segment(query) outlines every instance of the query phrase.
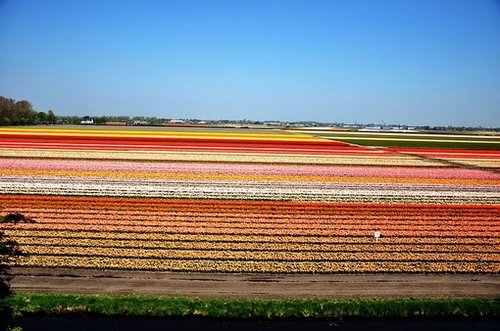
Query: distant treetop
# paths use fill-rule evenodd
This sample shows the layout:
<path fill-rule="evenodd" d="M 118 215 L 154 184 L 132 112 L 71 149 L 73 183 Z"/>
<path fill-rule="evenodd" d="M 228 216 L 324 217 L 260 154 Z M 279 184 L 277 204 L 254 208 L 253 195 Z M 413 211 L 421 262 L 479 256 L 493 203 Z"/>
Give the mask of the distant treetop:
<path fill-rule="evenodd" d="M 0 126 L 21 125 L 48 124 L 56 124 L 56 116 L 51 109 L 47 113 L 35 111 L 31 103 L 25 100 L 17 101 L 11 98 L 0 96 Z"/>

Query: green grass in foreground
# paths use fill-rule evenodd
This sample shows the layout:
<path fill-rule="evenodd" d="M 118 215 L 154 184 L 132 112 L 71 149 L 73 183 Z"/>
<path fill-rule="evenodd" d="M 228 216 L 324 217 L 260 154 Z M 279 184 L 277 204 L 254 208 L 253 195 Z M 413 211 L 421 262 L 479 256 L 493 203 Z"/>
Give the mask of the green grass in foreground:
<path fill-rule="evenodd" d="M 109 316 L 115 315 L 126 316 L 183 317 L 236 318 L 255 318 L 264 319 L 287 318 L 322 318 L 367 317 L 375 318 L 388 317 L 500 317 L 500 298 L 467 298 L 417 299 L 413 298 L 403 299 L 361 299 L 339 300 L 318 299 L 296 300 L 218 299 L 205 299 L 166 297 L 78 295 L 35 294 L 14 294 L 3 300 L 18 314 L 95 314 Z"/>
<path fill-rule="evenodd" d="M 477 141 L 465 142 L 449 140 L 435 141 L 407 140 L 395 140 L 373 139 L 367 140 L 367 139 L 352 137 L 354 138 L 337 137 L 333 138 L 324 136 L 325 138 L 348 143 L 366 146 L 391 147 L 398 147 L 405 148 L 403 147 L 416 148 L 434 148 L 449 149 L 492 150 L 500 150 L 500 142 L 485 142 Z"/>

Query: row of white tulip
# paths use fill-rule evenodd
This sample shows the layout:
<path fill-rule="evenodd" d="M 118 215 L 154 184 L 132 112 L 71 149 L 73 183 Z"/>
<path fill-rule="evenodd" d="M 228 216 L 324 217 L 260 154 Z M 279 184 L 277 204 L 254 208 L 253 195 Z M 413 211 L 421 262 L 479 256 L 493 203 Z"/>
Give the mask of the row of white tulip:
<path fill-rule="evenodd" d="M 321 191 L 325 190 L 339 192 L 343 190 L 367 190 L 372 191 L 376 190 L 393 191 L 404 191 L 408 193 L 422 191 L 431 191 L 427 194 L 434 195 L 439 195 L 441 191 L 454 194 L 469 192 L 484 193 L 496 193 L 500 192 L 500 185 L 462 185 L 440 184 L 425 184 L 421 183 L 413 184 L 409 184 L 399 183 L 397 186 L 392 183 L 376 182 L 342 182 L 286 181 L 274 182 L 250 180 L 209 180 L 145 179 L 110 178 L 88 177 L 75 177 L 43 176 L 21 175 L 1 175 L 2 182 L 7 183 L 39 183 L 43 184 L 47 183 L 51 184 L 56 183 L 63 185 L 71 185 L 77 188 L 83 186 L 123 187 L 134 188 L 148 187 L 158 189 L 169 187 L 196 189 L 203 189 L 211 187 L 229 187 L 235 189 L 239 188 L 246 189 L 262 189 L 268 191 L 279 190 L 288 188 Z"/>
<path fill-rule="evenodd" d="M 32 176 L 4 176 L 0 184 L 0 190 L 7 194 L 75 195 L 88 196 L 150 197 L 171 198 L 220 199 L 295 201 L 361 202 L 428 203 L 500 204 L 499 186 L 421 185 L 400 185 L 394 186 L 390 184 L 339 183 L 263 182 L 231 181 L 149 181 L 118 179 L 92 179 Z"/>

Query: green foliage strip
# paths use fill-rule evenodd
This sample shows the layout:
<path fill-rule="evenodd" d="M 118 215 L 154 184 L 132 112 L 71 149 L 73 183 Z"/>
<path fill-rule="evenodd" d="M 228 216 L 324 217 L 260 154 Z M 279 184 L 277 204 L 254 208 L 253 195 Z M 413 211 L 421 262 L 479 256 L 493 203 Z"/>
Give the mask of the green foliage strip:
<path fill-rule="evenodd" d="M 416 298 L 372 299 L 346 299 L 342 300 L 322 299 L 287 300 L 283 299 L 270 300 L 250 299 L 207 299 L 171 297 L 125 296 L 34 294 L 33 294 L 14 294 L 3 300 L 18 314 L 92 314 L 111 316 L 192 317 L 229 318 L 256 318 L 265 319 L 288 318 L 312 318 L 321 319 L 328 318 L 361 317 L 378 318 L 397 317 L 500 317 L 500 298 Z"/>

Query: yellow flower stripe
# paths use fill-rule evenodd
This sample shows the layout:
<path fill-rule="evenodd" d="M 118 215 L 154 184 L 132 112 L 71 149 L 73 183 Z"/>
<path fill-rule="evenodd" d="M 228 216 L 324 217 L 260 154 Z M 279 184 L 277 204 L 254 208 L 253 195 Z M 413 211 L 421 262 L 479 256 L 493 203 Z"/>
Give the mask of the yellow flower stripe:
<path fill-rule="evenodd" d="M 3 133 L 24 135 L 28 134 L 33 135 L 73 136 L 84 136 L 88 137 L 97 136 L 118 137 L 122 136 L 143 138 L 148 137 L 175 138 L 195 138 L 234 139 L 269 140 L 286 141 L 326 141 L 325 139 L 313 136 L 308 134 L 275 132 L 261 132 L 257 133 L 235 132 L 226 132 L 213 130 L 193 131 L 188 130 L 184 131 L 176 130 L 156 130 L 152 131 L 140 130 L 124 130 L 102 129 L 86 129 L 38 128 L 0 128 L 0 135 Z"/>

